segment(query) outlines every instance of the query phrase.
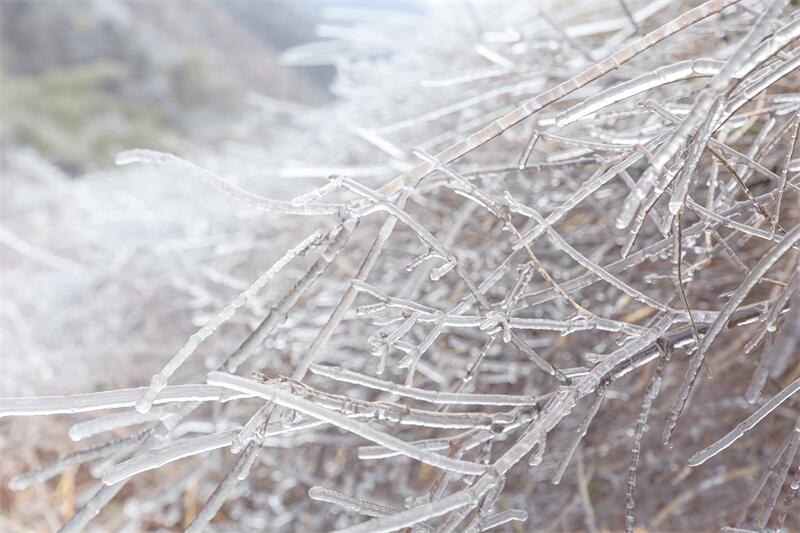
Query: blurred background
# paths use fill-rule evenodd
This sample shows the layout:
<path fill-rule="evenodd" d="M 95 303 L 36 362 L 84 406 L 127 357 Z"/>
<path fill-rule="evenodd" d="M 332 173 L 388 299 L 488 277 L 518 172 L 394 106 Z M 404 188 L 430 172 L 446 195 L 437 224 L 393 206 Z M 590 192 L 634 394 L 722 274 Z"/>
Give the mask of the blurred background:
<path fill-rule="evenodd" d="M 324 105 L 333 98 L 329 90 L 335 70 L 331 65 L 286 66 L 279 61 L 282 51 L 315 40 L 314 27 L 321 20 L 323 3 L 244 0 L 221 2 L 202 0 L 175 0 L 166 2 L 97 0 L 45 1 L 3 0 L 2 5 L 2 37 L 3 154 L 27 146 L 71 177 L 110 166 L 117 151 L 134 146 L 146 146 L 156 149 L 178 149 L 184 143 L 215 148 L 222 141 L 268 133 L 250 130 L 244 122 L 254 110 L 250 100 L 259 96 L 288 100 L 303 105 Z M 333 1 L 327 7 L 345 4 Z"/>

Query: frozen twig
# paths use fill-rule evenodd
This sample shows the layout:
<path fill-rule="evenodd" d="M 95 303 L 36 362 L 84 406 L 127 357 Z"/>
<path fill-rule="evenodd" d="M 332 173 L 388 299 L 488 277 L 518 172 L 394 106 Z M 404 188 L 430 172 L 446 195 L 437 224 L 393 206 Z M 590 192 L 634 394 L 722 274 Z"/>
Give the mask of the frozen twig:
<path fill-rule="evenodd" d="M 726 449 L 794 394 L 800 389 L 800 379 L 799 378 L 774 396 L 745 420 L 739 424 L 730 432 L 713 444 L 698 452 L 691 457 L 689 461 L 690 466 L 699 466 L 708 460 Z"/>
<path fill-rule="evenodd" d="M 312 204 L 308 203 L 297 205 L 291 202 L 275 200 L 264 198 L 245 191 L 212 172 L 171 154 L 143 149 L 137 149 L 119 153 L 116 158 L 116 164 L 125 165 L 136 163 L 142 163 L 173 166 L 179 168 L 229 196 L 245 204 L 256 208 L 278 213 L 308 215 L 337 214 L 341 211 L 338 206 L 329 204 Z"/>

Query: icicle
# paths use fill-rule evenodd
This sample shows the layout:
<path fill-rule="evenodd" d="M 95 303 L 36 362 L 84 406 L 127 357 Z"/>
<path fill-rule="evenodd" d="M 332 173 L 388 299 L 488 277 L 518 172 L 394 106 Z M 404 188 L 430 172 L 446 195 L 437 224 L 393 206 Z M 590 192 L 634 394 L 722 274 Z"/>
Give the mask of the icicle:
<path fill-rule="evenodd" d="M 537 142 L 539 141 L 540 135 L 538 131 L 534 130 L 522 153 L 518 162 L 518 167 L 521 171 L 527 166 L 528 162 Z"/>
<path fill-rule="evenodd" d="M 650 165 L 638 183 L 637 189 L 630 194 L 616 223 L 618 228 L 625 228 L 630 224 L 637 209 L 667 165 L 684 147 L 686 140 L 704 124 L 709 125 L 711 120 L 710 112 L 719 94 L 725 91 L 737 73 L 744 68 L 754 46 L 767 36 L 772 23 L 782 10 L 785 1 L 781 0 L 773 3 L 759 18 L 745 37 L 741 40 L 733 54 L 696 99 L 691 110 L 670 139 L 660 147 L 654 155 Z M 693 146 L 704 146 L 711 132 L 705 134 L 698 133 L 693 141 Z"/>
<path fill-rule="evenodd" d="M 791 304 L 790 310 L 784 320 L 780 333 L 775 340 L 773 351 L 771 355 L 772 361 L 769 372 L 770 376 L 774 379 L 778 378 L 792 362 L 800 339 L 800 292 L 795 291 Z"/>
<path fill-rule="evenodd" d="M 546 432 L 542 431 L 539 436 L 536 442 L 535 450 L 532 454 L 529 459 L 529 466 L 538 466 L 542 462 L 544 455 L 546 447 L 546 440 L 547 436 Z"/>
<path fill-rule="evenodd" d="M 741 527 L 744 523 L 749 510 L 753 506 L 769 480 L 773 475 L 775 469 L 787 450 L 793 436 L 791 433 L 783 441 L 771 458 L 769 462 L 763 470 L 762 474 L 754 486 L 755 487 L 752 491 L 750 497 L 739 513 L 736 526 Z"/>

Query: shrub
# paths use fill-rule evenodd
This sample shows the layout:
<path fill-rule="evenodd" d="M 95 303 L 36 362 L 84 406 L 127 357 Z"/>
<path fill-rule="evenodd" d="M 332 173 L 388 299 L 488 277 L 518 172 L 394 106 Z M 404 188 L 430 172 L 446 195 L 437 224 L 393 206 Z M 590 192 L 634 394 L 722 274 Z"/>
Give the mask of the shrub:
<path fill-rule="evenodd" d="M 798 448 L 797 284 L 798 96 L 798 15 L 778 0 L 759 10 L 728 0 L 712 0 L 692 9 L 663 1 L 609 18 L 592 3 L 577 3 L 566 29 L 529 6 L 478 6 L 474 21 L 465 10 L 431 16 L 413 38 L 402 21 L 379 37 L 389 56 L 359 45 L 374 34 L 352 25 L 340 39 L 293 51 L 286 59 L 300 63 L 336 52 L 340 75 L 334 88 L 343 100 L 330 112 L 294 110 L 287 131 L 310 130 L 270 152 L 304 161 L 305 167 L 279 170 L 285 175 L 333 174 L 328 183 L 285 201 L 250 192 L 264 184 L 225 177 L 170 154 L 138 149 L 120 154 L 117 162 L 155 164 L 198 179 L 248 206 L 241 212 L 268 211 L 279 242 L 308 230 L 215 312 L 163 364 L 148 386 L 62 397 L 0 399 L 0 415 L 37 415 L 126 409 L 75 423 L 68 432 L 75 441 L 119 429 L 121 433 L 10 480 L 12 491 L 53 478 L 87 462 L 98 482 L 62 530 L 82 529 L 116 496 L 126 504 L 102 514 L 106 526 L 127 517 L 137 529 L 161 527 L 373 531 L 476 531 L 523 522 L 525 530 L 632 529 L 797 528 Z M 219 335 L 236 345 L 228 351 L 207 350 L 204 366 L 191 355 Z M 296 222 L 295 214 L 323 221 L 319 230 Z"/>

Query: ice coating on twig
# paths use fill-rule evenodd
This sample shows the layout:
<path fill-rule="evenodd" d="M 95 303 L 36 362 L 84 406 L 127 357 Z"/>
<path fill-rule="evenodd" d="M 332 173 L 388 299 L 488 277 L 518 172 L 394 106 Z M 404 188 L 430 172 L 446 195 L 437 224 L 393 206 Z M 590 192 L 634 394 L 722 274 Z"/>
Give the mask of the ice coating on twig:
<path fill-rule="evenodd" d="M 247 205 L 269 211 L 281 213 L 308 215 L 337 214 L 339 210 L 338 206 L 323 204 L 309 204 L 295 205 L 294 203 L 264 198 L 245 191 L 212 172 L 171 154 L 145 149 L 123 151 L 117 155 L 115 160 L 117 165 L 127 165 L 137 163 L 142 163 L 173 166 L 181 169 L 205 183 L 219 190 L 225 194 Z"/>
<path fill-rule="evenodd" d="M 798 379 L 774 396 L 760 408 L 738 425 L 730 432 L 713 444 L 695 454 L 690 458 L 689 463 L 692 466 L 697 466 L 702 464 L 727 448 L 744 435 L 747 431 L 751 429 L 800 389 L 800 379 Z"/>
<path fill-rule="evenodd" d="M 433 403 L 449 404 L 484 405 L 501 405 L 505 406 L 524 405 L 536 405 L 538 401 L 535 397 L 529 397 L 509 395 L 498 395 L 438 392 L 419 389 L 412 387 L 400 386 L 390 382 L 380 380 L 338 367 L 334 367 L 326 365 L 313 365 L 310 369 L 312 373 L 325 376 L 336 380 L 356 384 L 389 392 L 402 396 Z"/>
<path fill-rule="evenodd" d="M 163 419 L 172 415 L 176 412 L 168 407 L 149 410 L 151 411 L 145 415 L 137 412 L 117 413 L 96 418 L 76 423 L 71 426 L 68 433 L 70 437 L 73 441 L 79 441 L 107 431 L 125 427 Z"/>
<path fill-rule="evenodd" d="M 191 336 L 159 373 L 153 376 L 151 383 L 140 399 L 136 403 L 136 409 L 141 413 L 148 412 L 154 400 L 162 389 L 166 386 L 169 379 L 192 354 L 203 341 L 213 334 L 223 324 L 235 314 L 237 310 L 247 304 L 248 300 L 254 296 L 284 267 L 300 254 L 306 250 L 321 237 L 320 231 L 315 231 L 290 250 L 285 254 L 244 291 L 240 294 L 215 317 Z"/>
<path fill-rule="evenodd" d="M 375 430 L 365 425 L 348 419 L 328 410 L 316 406 L 312 403 L 270 386 L 239 377 L 219 372 L 211 372 L 208 378 L 209 384 L 214 384 L 242 392 L 246 390 L 275 402 L 282 406 L 302 412 L 313 417 L 330 423 L 361 436 L 388 448 L 392 449 L 436 467 L 467 474 L 478 474 L 486 470 L 482 466 L 472 463 L 455 460 L 425 452 L 403 442 L 389 435 Z"/>
<path fill-rule="evenodd" d="M 603 108 L 630 97 L 662 85 L 685 79 L 696 77 L 709 77 L 718 73 L 723 62 L 715 60 L 702 58 L 682 61 L 666 66 L 657 68 L 652 72 L 643 75 L 615 86 L 587 99 L 581 103 L 562 112 L 556 117 L 556 123 L 559 127 L 563 127 Z"/>
<path fill-rule="evenodd" d="M 636 429 L 630 463 L 626 494 L 626 532 L 631 533 L 634 529 L 634 504 L 635 506 L 634 494 L 636 483 L 636 476 L 640 458 L 641 444 L 642 439 L 647 429 L 647 420 L 654 401 L 660 391 L 663 367 L 664 360 L 661 360 L 647 388 L 637 422 Z"/>
<path fill-rule="evenodd" d="M 208 435 L 186 439 L 182 441 L 176 441 L 163 448 L 153 450 L 126 461 L 116 464 L 104 473 L 102 478 L 105 485 L 112 485 L 120 481 L 145 471 L 160 467 L 170 462 L 230 445 L 232 441 L 234 432 L 229 431 L 223 433 Z"/>
<path fill-rule="evenodd" d="M 11 416 L 36 416 L 66 413 L 76 413 L 133 406 L 146 388 L 140 388 L 82 394 L 70 396 L 54 396 L 23 398 L 0 398 L 0 417 Z M 196 385 L 177 385 L 165 387 L 155 399 L 154 404 L 213 401 L 225 402 L 249 396 L 243 393 L 234 393 L 222 387 L 200 384 Z"/>
<path fill-rule="evenodd" d="M 396 510 L 371 502 L 345 495 L 337 491 L 317 486 L 309 488 L 308 495 L 315 500 L 334 504 L 353 512 L 368 516 L 377 517 L 384 516 L 396 513 Z"/>

